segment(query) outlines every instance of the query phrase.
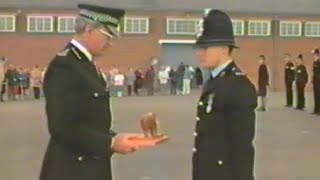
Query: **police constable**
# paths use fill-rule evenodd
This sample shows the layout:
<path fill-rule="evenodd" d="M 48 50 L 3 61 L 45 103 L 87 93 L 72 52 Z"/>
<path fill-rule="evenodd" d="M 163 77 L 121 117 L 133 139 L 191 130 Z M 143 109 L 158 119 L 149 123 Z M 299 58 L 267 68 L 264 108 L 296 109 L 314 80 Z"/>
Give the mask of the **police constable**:
<path fill-rule="evenodd" d="M 256 109 L 259 111 L 266 111 L 266 106 L 267 86 L 269 86 L 269 75 L 267 65 L 265 64 L 266 58 L 264 55 L 260 55 L 258 59 L 260 66 L 259 64 L 258 75 L 258 95 L 260 99 L 260 104 L 259 108 Z"/>
<path fill-rule="evenodd" d="M 6 57 L 4 56 L 3 55 L 0 59 L 0 102 L 4 100 L 3 97 L 3 96 L 5 92 L 6 87 L 5 78 L 5 69 Z"/>
<path fill-rule="evenodd" d="M 124 134 L 117 134 L 110 130 L 111 122 L 112 119 L 110 109 L 109 93 L 105 88 L 106 83 L 100 73 L 93 63 L 95 57 L 101 56 L 106 49 L 111 45 L 111 39 L 118 35 L 116 30 L 120 20 L 124 15 L 124 10 L 107 8 L 84 4 L 77 5 L 81 9 L 80 15 L 76 20 L 75 29 L 77 33 L 68 45 L 51 61 L 44 78 L 44 90 L 46 101 L 46 110 L 48 121 L 48 126 L 51 137 L 49 143 L 45 156 L 40 176 L 40 180 L 112 180 L 110 158 L 113 153 L 128 154 L 133 152 L 138 148 L 128 139 L 134 135 Z"/>
<path fill-rule="evenodd" d="M 313 53 L 314 60 L 313 67 L 313 78 L 312 83 L 313 81 L 314 100 L 315 106 L 314 104 L 314 109 L 313 113 L 317 115 L 320 115 L 320 53 L 318 48 L 314 49 L 312 53 Z"/>
<path fill-rule="evenodd" d="M 255 133 L 255 109 L 257 105 L 257 94 L 254 86 L 247 77 L 237 66 L 231 57 L 233 49 L 236 48 L 231 21 L 227 14 L 219 10 L 211 10 L 204 19 L 203 26 L 203 32 L 200 33 L 195 43 L 196 53 L 200 61 L 200 65 L 204 68 L 211 69 L 211 76 L 205 84 L 199 101 L 197 107 L 196 130 L 194 134 L 195 140 L 192 163 L 193 165 L 193 180 L 254 180 L 253 170 L 254 162 L 254 148 L 252 143 Z"/>
<path fill-rule="evenodd" d="M 284 59 L 286 64 L 285 65 L 284 70 L 285 74 L 285 78 L 286 96 L 286 107 L 292 107 L 293 105 L 293 94 L 292 85 L 295 78 L 295 66 L 293 62 L 291 60 L 291 55 L 286 53 Z"/>
<path fill-rule="evenodd" d="M 296 109 L 300 110 L 304 110 L 305 106 L 305 87 L 308 81 L 308 75 L 306 67 L 303 64 L 303 55 L 301 54 L 299 54 L 296 60 L 296 70 L 295 79 L 297 91 L 297 105 Z"/>

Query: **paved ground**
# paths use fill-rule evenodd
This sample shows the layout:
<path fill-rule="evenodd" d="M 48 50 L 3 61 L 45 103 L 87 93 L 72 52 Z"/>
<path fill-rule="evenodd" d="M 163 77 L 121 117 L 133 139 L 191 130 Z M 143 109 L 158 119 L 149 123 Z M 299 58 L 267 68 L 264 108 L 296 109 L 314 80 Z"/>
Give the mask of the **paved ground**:
<path fill-rule="evenodd" d="M 138 118 L 141 114 L 148 111 L 153 111 L 157 113 L 161 122 L 161 129 L 171 137 L 171 141 L 156 148 L 146 149 L 129 156 L 114 156 L 114 180 L 191 180 L 191 159 L 193 139 L 193 127 L 195 120 L 195 106 L 198 96 L 197 92 L 191 96 L 143 97 L 121 98 L 113 99 L 113 112 L 116 120 L 115 127 L 116 131 L 139 132 Z M 257 180 L 320 180 L 320 116 L 314 116 L 310 114 L 312 101 L 309 100 L 307 112 L 297 111 L 283 107 L 283 94 L 273 94 L 270 98 L 268 111 L 264 113 L 257 113 L 257 126 L 255 144 L 257 150 L 255 172 Z M 1 180 L 37 180 L 41 163 L 48 139 L 44 109 L 44 100 L 37 101 L 33 101 L 0 103 L 0 172 Z"/>

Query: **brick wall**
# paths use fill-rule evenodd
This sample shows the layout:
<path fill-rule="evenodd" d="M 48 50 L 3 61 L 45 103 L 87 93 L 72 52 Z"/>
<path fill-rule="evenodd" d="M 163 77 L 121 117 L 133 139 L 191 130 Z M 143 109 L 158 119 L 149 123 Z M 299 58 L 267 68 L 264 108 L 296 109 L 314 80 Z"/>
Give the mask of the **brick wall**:
<path fill-rule="evenodd" d="M 305 54 L 305 63 L 311 75 L 312 62 L 311 49 L 320 45 L 320 38 L 282 38 L 278 37 L 274 39 L 272 37 L 260 38 L 243 36 L 237 38 L 237 43 L 241 48 L 234 53 L 234 58 L 239 65 L 254 83 L 257 79 L 256 75 L 258 66 L 257 55 L 264 54 L 267 58 L 267 63 L 270 69 L 271 77 L 271 85 L 274 90 L 283 90 L 283 69 L 284 63 L 281 56 L 285 53 L 291 53 L 294 57 L 299 53 Z M 147 35 L 130 35 L 124 34 L 122 38 L 113 42 L 114 47 L 108 50 L 104 56 L 98 59 L 98 63 L 105 71 L 113 65 L 118 67 L 125 72 L 129 67 L 138 68 L 144 68 L 149 66 L 151 56 L 160 57 L 161 47 L 158 43 L 159 39 L 193 39 L 189 36 L 166 36 L 166 17 L 200 17 L 200 14 L 169 12 L 154 12 L 145 14 L 140 12 L 130 12 L 129 16 L 146 16 L 150 18 L 150 33 Z M 19 23 L 17 26 L 18 30 L 16 33 L 0 33 L 0 54 L 7 56 L 12 64 L 23 67 L 30 68 L 36 65 L 46 66 L 58 51 L 62 49 L 65 44 L 72 38 L 72 35 L 63 35 L 55 33 L 39 34 L 29 34 L 25 32 L 25 14 L 18 15 Z M 255 18 L 242 16 L 242 18 L 255 19 Z M 41 13 L 41 11 L 32 11 L 32 13 Z M 256 19 L 264 19 L 268 17 L 259 17 Z M 311 87 L 309 82 L 308 89 Z M 61 13 L 68 13 L 66 12 L 58 12 Z M 304 17 L 304 20 L 309 19 Z"/>

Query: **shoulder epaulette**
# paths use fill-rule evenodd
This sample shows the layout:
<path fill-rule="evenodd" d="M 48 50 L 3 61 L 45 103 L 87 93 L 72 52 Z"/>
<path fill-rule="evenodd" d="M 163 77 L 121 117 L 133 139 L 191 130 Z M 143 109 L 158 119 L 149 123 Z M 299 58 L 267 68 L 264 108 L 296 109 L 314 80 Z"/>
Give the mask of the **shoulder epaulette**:
<path fill-rule="evenodd" d="M 242 72 L 235 72 L 235 75 L 238 76 L 243 76 L 246 75 Z"/>
<path fill-rule="evenodd" d="M 76 55 L 78 59 L 82 59 L 80 55 L 75 48 L 72 47 L 71 50 L 74 54 L 75 55 Z"/>
<path fill-rule="evenodd" d="M 67 56 L 67 55 L 70 50 L 71 49 L 66 49 L 62 51 L 57 53 L 57 56 Z"/>
<path fill-rule="evenodd" d="M 246 74 L 244 73 L 239 69 L 235 67 L 231 69 L 233 70 L 232 71 L 235 76 L 243 76 Z"/>

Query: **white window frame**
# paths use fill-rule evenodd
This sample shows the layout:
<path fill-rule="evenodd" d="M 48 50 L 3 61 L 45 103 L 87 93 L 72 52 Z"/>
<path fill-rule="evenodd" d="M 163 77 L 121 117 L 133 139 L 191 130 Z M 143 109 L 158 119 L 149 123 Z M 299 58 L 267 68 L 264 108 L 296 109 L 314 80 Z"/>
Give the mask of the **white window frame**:
<path fill-rule="evenodd" d="M 71 31 L 69 31 L 61 30 L 61 23 L 60 25 L 61 19 L 74 19 L 75 22 L 77 17 L 78 16 L 72 15 L 67 15 L 65 16 L 58 16 L 58 19 L 57 32 L 62 33 L 74 33 L 75 31 L 75 29 L 74 29 Z"/>
<path fill-rule="evenodd" d="M 203 19 L 192 18 L 194 19 L 180 18 L 167 18 L 166 21 L 166 34 L 169 35 L 197 35 L 195 34 L 199 33 L 201 26 L 200 28 L 201 24 L 201 20 Z M 170 29 L 169 26 L 169 22 L 171 21 L 198 21 L 196 25 L 197 28 L 198 28 L 194 33 L 186 32 L 170 32 L 169 29 Z"/>
<path fill-rule="evenodd" d="M 279 25 L 280 30 L 279 28 L 279 33 L 281 37 L 298 37 L 302 35 L 302 22 L 300 21 L 280 21 L 280 27 Z M 287 24 L 289 23 L 294 24 L 298 24 L 299 26 L 299 33 L 298 35 L 294 35 L 286 34 L 283 32 L 282 33 L 282 28 L 283 24 Z"/>
<path fill-rule="evenodd" d="M 270 36 L 271 34 L 271 20 L 249 20 L 248 23 L 248 35 L 251 36 Z M 267 23 L 268 31 L 267 29 L 267 34 L 254 34 L 251 32 L 250 31 L 251 23 Z"/>
<path fill-rule="evenodd" d="M 234 32 L 234 36 L 244 36 L 245 34 L 245 24 L 244 20 L 236 19 L 232 19 L 232 23 L 236 23 L 240 22 L 241 24 L 241 34 L 235 34 L 235 31 L 232 32 Z"/>
<path fill-rule="evenodd" d="M 304 33 L 305 31 L 305 36 L 308 37 L 320 37 L 320 29 L 318 35 L 311 35 L 313 34 L 310 35 L 306 34 L 307 30 L 307 26 L 308 24 L 313 25 L 319 25 L 320 27 L 320 21 L 316 22 L 305 22 Z"/>
<path fill-rule="evenodd" d="M 149 32 L 149 18 L 147 17 L 125 17 L 124 20 L 124 33 L 129 34 L 148 34 Z M 135 32 L 129 32 L 128 29 L 127 24 L 127 20 L 145 20 L 146 22 L 146 31 L 144 32 L 140 32 L 142 31 L 138 32 L 134 31 Z M 140 30 L 140 27 L 139 28 Z"/>
<path fill-rule="evenodd" d="M 27 32 L 36 33 L 49 33 L 53 32 L 54 28 L 54 18 L 53 16 L 39 15 L 28 15 L 27 18 Z M 50 18 L 51 22 L 51 26 L 50 24 L 51 27 L 49 31 L 42 31 L 34 30 L 36 31 L 30 30 L 30 19 L 32 18 Z"/>
<path fill-rule="evenodd" d="M 8 15 L 0 14 L 0 17 L 9 18 L 7 17 L 12 18 L 13 18 L 13 25 L 12 29 L 8 30 L 9 29 L 1 30 L 0 31 L 1 32 L 15 32 L 16 30 L 16 16 L 14 15 Z"/>

